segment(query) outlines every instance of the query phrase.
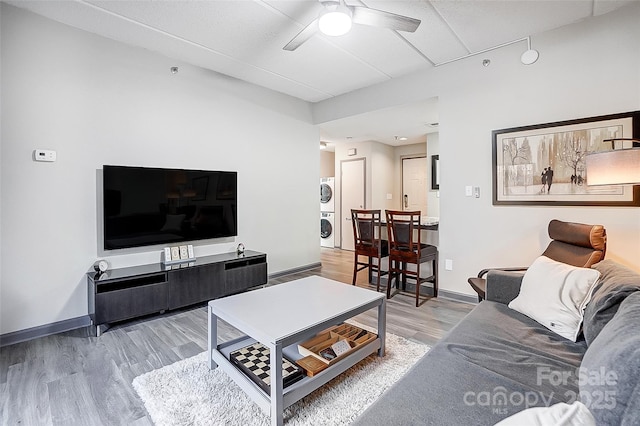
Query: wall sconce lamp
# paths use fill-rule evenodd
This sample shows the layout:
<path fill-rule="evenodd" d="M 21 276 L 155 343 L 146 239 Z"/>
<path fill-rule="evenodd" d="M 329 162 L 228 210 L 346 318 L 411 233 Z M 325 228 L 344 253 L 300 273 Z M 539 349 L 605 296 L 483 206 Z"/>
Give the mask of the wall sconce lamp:
<path fill-rule="evenodd" d="M 632 142 L 632 148 L 618 149 L 607 151 L 594 153 L 586 155 L 587 184 L 591 186 L 598 185 L 609 185 L 640 184 L 640 139 L 630 138 L 617 138 L 613 139 L 607 139 L 603 142 L 611 142 L 613 147 L 616 141 L 628 141 Z"/>

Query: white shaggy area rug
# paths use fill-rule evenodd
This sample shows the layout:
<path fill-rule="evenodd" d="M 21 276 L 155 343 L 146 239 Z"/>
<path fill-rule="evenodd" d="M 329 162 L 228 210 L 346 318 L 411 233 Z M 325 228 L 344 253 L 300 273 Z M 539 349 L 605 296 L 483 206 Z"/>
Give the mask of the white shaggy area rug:
<path fill-rule="evenodd" d="M 133 380 L 133 386 L 143 401 L 150 416 L 156 426 L 172 425 L 247 425 L 270 426 L 270 418 L 220 369 L 209 370 L 207 359 L 207 352 L 195 356 L 137 377 Z M 386 357 L 370 356 L 325 385 L 285 410 L 284 417 L 286 425 L 333 426 L 350 424 L 387 389 L 407 372 L 409 368 L 430 349 L 427 345 L 416 343 L 395 335 L 386 333 Z"/>

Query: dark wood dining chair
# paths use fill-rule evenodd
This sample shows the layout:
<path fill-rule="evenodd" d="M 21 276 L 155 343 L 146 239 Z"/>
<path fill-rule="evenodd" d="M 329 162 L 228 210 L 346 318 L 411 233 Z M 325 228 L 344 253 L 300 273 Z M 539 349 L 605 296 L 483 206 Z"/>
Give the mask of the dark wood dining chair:
<path fill-rule="evenodd" d="M 391 298 L 392 279 L 396 279 L 396 287 L 399 287 L 399 279 L 402 278 L 402 290 L 406 289 L 407 279 L 412 279 L 416 282 L 415 287 L 416 307 L 421 305 L 420 291 L 422 284 L 426 282 L 431 282 L 433 286 L 433 297 L 437 297 L 438 287 L 438 251 L 437 246 L 421 243 L 421 211 L 398 211 L 386 210 L 386 220 L 389 238 L 389 274 L 387 288 L 387 298 Z M 432 262 L 432 274 L 428 277 L 420 277 L 420 265 L 427 262 Z M 415 270 L 409 268 L 410 263 L 415 265 Z"/>
<path fill-rule="evenodd" d="M 377 282 L 376 289 L 380 292 L 380 280 L 382 275 L 389 274 L 381 269 L 381 259 L 388 256 L 389 252 L 388 241 L 380 239 L 381 223 L 381 210 L 372 210 L 352 209 L 351 212 L 353 228 L 355 248 L 354 255 L 354 265 L 352 285 L 356 284 L 357 273 L 368 268 L 368 277 L 369 283 L 371 283 L 373 271 L 377 273 Z M 367 257 L 363 262 L 360 257 Z M 376 263 L 372 262 L 376 258 Z"/>

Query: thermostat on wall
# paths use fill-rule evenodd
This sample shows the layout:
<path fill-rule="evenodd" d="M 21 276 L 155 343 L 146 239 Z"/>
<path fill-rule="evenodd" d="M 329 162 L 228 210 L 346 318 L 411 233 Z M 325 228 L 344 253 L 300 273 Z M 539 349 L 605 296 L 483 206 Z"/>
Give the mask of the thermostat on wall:
<path fill-rule="evenodd" d="M 50 150 L 44 150 L 36 149 L 34 152 L 34 160 L 36 161 L 49 162 L 55 162 L 57 156 L 56 151 Z"/>

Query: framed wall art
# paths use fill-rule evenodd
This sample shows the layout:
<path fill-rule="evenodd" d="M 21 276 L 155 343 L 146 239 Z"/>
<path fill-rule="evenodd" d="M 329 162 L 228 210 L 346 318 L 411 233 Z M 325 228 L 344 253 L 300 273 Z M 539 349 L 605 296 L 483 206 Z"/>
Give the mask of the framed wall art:
<path fill-rule="evenodd" d="M 614 147 L 612 142 L 605 140 L 615 138 L 640 138 L 640 111 L 505 129 L 492 131 L 493 166 L 492 170 L 493 198 L 493 205 L 542 205 L 565 206 L 623 206 L 640 207 L 640 185 L 587 186 L 588 171 L 585 166 L 585 156 L 589 153 L 632 147 L 632 142 L 616 141 Z"/>

